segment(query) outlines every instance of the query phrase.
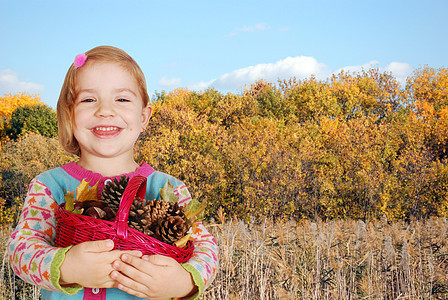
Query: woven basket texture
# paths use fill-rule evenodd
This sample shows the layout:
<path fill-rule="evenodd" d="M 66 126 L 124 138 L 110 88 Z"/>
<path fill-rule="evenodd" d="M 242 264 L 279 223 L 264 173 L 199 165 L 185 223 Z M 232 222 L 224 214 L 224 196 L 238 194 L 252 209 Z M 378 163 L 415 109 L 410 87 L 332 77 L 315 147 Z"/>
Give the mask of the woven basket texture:
<path fill-rule="evenodd" d="M 171 257 L 180 263 L 184 262 L 190 259 L 193 253 L 194 248 L 193 244 L 190 240 L 185 247 L 181 248 L 164 243 L 154 238 L 127 226 L 127 219 L 131 203 L 136 196 L 144 196 L 146 188 L 146 178 L 142 176 L 135 176 L 130 180 L 121 200 L 117 216 L 114 222 L 98 219 L 70 212 L 65 209 L 65 203 L 59 204 L 55 211 L 57 226 L 55 244 L 59 247 L 66 247 L 72 245 L 76 245 L 83 242 L 110 239 L 114 241 L 116 250 L 139 250 L 145 255 L 152 255 L 156 254 Z"/>

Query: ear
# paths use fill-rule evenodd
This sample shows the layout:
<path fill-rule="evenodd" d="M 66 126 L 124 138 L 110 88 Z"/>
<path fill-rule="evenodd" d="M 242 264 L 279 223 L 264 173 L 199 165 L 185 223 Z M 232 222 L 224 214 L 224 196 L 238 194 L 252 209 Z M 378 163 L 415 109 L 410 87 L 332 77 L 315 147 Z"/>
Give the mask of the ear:
<path fill-rule="evenodd" d="M 141 132 L 143 132 L 146 128 L 149 123 L 150 118 L 151 118 L 153 110 L 151 105 L 148 104 L 147 106 L 143 108 L 142 113 L 142 127 Z"/>

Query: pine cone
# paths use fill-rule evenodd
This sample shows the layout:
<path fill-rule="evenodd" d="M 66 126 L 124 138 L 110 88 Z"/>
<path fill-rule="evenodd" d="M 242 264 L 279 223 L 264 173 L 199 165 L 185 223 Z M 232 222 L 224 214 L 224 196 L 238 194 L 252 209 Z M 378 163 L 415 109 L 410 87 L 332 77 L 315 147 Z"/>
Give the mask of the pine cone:
<path fill-rule="evenodd" d="M 167 212 L 167 215 L 172 216 L 179 216 L 185 219 L 185 215 L 184 212 L 183 207 L 180 207 L 177 202 L 173 203 L 174 202 L 169 202 L 170 206 Z"/>
<path fill-rule="evenodd" d="M 169 208 L 169 203 L 161 200 L 153 200 L 148 203 L 139 199 L 135 199 L 132 204 L 129 212 L 129 216 L 128 221 L 129 227 L 133 228 L 148 235 L 152 235 L 157 220 L 165 217 L 167 212 Z"/>
<path fill-rule="evenodd" d="M 101 199 L 105 204 L 111 208 L 116 212 L 117 212 L 120 204 L 121 198 L 126 187 L 129 181 L 129 177 L 123 174 L 119 179 L 115 178 L 111 181 L 106 184 L 103 189 L 101 195 Z"/>
<path fill-rule="evenodd" d="M 148 221 L 153 224 L 157 223 L 157 220 L 165 218 L 170 207 L 170 203 L 166 202 L 162 200 L 155 200 L 155 199 L 148 203 L 148 212 L 149 216 L 148 217 Z"/>
<path fill-rule="evenodd" d="M 188 229 L 185 222 L 184 218 L 178 215 L 174 216 L 168 216 L 164 219 L 159 219 L 157 223 L 157 227 L 155 229 L 155 237 L 161 241 L 166 243 L 171 244 L 175 242 L 184 236 Z"/>
<path fill-rule="evenodd" d="M 138 198 L 136 198 L 133 202 L 129 211 L 128 224 L 129 227 L 137 230 L 146 234 L 149 232 L 149 225 L 150 225 L 146 219 L 146 212 L 144 208 L 145 206 L 145 201 Z"/>

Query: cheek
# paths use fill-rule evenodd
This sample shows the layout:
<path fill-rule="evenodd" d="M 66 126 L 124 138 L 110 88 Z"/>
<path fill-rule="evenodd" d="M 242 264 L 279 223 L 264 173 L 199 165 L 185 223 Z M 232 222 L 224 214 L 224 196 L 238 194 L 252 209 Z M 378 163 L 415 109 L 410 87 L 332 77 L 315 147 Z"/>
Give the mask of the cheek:
<path fill-rule="evenodd" d="M 88 118 L 83 117 L 79 115 L 73 119 L 73 124 L 72 126 L 73 130 L 73 134 L 76 138 L 76 135 L 81 133 L 86 127 L 88 120 Z"/>
<path fill-rule="evenodd" d="M 85 112 L 87 111 L 75 110 L 74 115 L 74 120 L 73 118 L 74 124 L 74 126 L 79 125 L 85 124 L 85 123 L 89 118 L 87 113 Z"/>

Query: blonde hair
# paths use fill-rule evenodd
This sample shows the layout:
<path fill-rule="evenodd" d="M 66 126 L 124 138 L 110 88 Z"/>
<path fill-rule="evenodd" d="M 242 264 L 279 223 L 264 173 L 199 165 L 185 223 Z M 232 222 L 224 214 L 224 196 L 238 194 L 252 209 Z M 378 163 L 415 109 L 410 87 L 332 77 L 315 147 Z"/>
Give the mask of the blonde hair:
<path fill-rule="evenodd" d="M 67 72 L 60 94 L 57 105 L 58 133 L 59 140 L 63 148 L 68 152 L 80 156 L 80 148 L 78 142 L 73 134 L 74 107 L 74 103 L 77 97 L 76 82 L 78 70 L 84 66 L 76 67 L 72 64 Z M 98 46 L 86 52 L 87 58 L 86 64 L 95 63 L 118 63 L 134 77 L 137 83 L 143 102 L 145 108 L 149 102 L 149 96 L 147 92 L 146 80 L 142 71 L 133 58 L 124 51 L 118 48 L 110 46 Z"/>

